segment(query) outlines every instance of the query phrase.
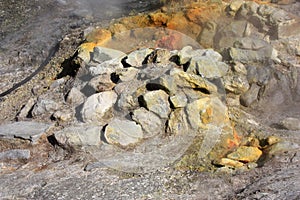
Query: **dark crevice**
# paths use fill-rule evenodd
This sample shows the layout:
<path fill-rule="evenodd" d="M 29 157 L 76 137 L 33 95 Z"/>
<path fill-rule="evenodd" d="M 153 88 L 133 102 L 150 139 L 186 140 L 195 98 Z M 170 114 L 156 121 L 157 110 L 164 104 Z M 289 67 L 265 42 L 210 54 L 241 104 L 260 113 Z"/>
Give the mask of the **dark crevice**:
<path fill-rule="evenodd" d="M 108 125 L 107 123 L 104 127 L 103 125 L 103 129 L 102 127 L 100 138 L 102 142 L 103 141 L 105 143 L 109 144 L 105 137 L 104 132 L 105 134 L 105 130 Z"/>
<path fill-rule="evenodd" d="M 121 62 L 124 68 L 128 68 L 132 66 L 130 65 L 126 62 L 126 61 L 128 57 L 127 56 L 125 57 L 121 60 Z"/>
<path fill-rule="evenodd" d="M 145 101 L 142 95 L 138 97 L 139 106 L 142 107 L 146 108 L 147 106 Z"/>
<path fill-rule="evenodd" d="M 59 146 L 59 143 L 56 139 L 54 135 L 51 135 L 47 137 L 48 142 L 53 146 L 56 147 L 54 146 Z"/>
<path fill-rule="evenodd" d="M 193 90 L 198 91 L 202 93 L 210 95 L 212 93 L 210 91 L 205 88 L 193 88 Z"/>
<path fill-rule="evenodd" d="M 120 81 L 119 75 L 115 74 L 117 73 L 112 73 L 110 77 L 111 81 L 116 84 Z"/>
<path fill-rule="evenodd" d="M 155 83 L 150 83 L 146 84 L 146 89 L 149 91 L 163 90 L 164 91 L 169 92 L 166 88 L 159 84 Z"/>
<path fill-rule="evenodd" d="M 75 77 L 80 67 L 80 65 L 76 63 L 75 64 L 74 58 L 76 58 L 78 54 L 78 52 L 76 52 L 72 57 L 67 59 L 61 64 L 62 70 L 57 76 L 56 78 L 59 79 L 63 77 L 69 76 L 74 77 Z"/>

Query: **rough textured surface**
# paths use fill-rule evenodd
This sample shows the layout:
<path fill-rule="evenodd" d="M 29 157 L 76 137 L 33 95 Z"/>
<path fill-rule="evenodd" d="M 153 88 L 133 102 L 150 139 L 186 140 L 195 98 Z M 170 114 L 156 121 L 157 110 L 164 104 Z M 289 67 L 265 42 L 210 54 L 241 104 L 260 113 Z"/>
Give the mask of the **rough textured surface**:
<path fill-rule="evenodd" d="M 35 144 L 17 138 L 0 140 L 1 153 L 14 149 L 30 152 L 30 159 L 24 157 L 14 161 L 11 157 L 0 162 L 0 171 L 1 199 L 71 199 L 75 198 L 84 199 L 243 199 L 298 199 L 300 194 L 299 187 L 299 130 L 293 130 L 297 124 L 289 122 L 293 126 L 283 127 L 281 122 L 287 118 L 299 119 L 299 69 L 297 71 L 299 50 L 298 23 L 290 14 L 299 15 L 299 1 L 278 1 L 278 5 L 272 7 L 264 1 L 262 5 L 252 1 L 243 2 L 235 1 L 229 5 L 229 9 L 219 8 L 220 3 L 213 3 L 213 9 L 200 6 L 182 7 L 186 1 L 179 2 L 180 13 L 170 16 L 166 16 L 177 8 L 164 7 L 156 15 L 125 18 L 114 28 L 129 29 L 143 24 L 148 25 L 151 18 L 154 23 L 190 32 L 190 36 L 197 36 L 201 30 L 199 41 L 217 49 L 225 46 L 239 49 L 248 47 L 246 43 L 233 45 L 237 37 L 241 43 L 244 37 L 253 37 L 265 41 L 278 50 L 278 57 L 271 54 L 271 62 L 245 63 L 247 72 L 223 55 L 228 65 L 228 72 L 243 78 L 228 84 L 221 103 L 228 102 L 228 96 L 236 102 L 234 106 L 228 105 L 228 116 L 234 127 L 223 131 L 234 132 L 234 138 L 219 138 L 235 148 L 242 136 L 250 135 L 246 145 L 255 146 L 263 150 L 263 154 L 257 163 L 240 164 L 227 161 L 225 165 L 209 172 L 201 172 L 202 168 L 175 168 L 169 164 L 179 160 L 184 152 L 193 152 L 187 161 L 196 161 L 203 164 L 208 149 L 215 146 L 221 129 L 209 129 L 205 134 L 205 141 L 201 139 L 193 144 L 194 149 L 186 149 L 195 138 L 185 131 L 187 123 L 183 107 L 197 99 L 215 95 L 219 97 L 220 88 L 223 78 L 208 81 L 204 79 L 168 70 L 160 72 L 173 74 L 180 83 L 176 85 L 170 77 L 164 77 L 160 80 L 150 80 L 165 87 L 161 88 L 171 97 L 178 94 L 178 85 L 184 85 L 179 90 L 190 94 L 186 103 L 183 97 L 172 101 L 178 108 L 172 108 L 166 127 L 171 129 L 170 134 L 156 137 L 153 143 L 147 138 L 145 144 L 134 150 L 125 150 L 117 149 L 106 143 L 82 148 L 78 151 L 59 144 L 51 134 L 78 121 L 72 117 L 66 121 L 59 120 L 54 110 L 44 114 L 32 116 L 31 109 L 43 92 L 51 95 L 45 98 L 61 101 L 59 111 L 68 114 L 71 103 L 64 102 L 66 95 L 71 88 L 75 87 L 87 96 L 91 95 L 83 85 L 89 77 L 76 75 L 77 71 L 89 71 L 78 67 L 70 58 L 81 41 L 80 34 L 91 19 L 98 19 L 97 15 L 113 16 L 126 12 L 131 8 L 142 10 L 155 1 L 140 1 L 130 0 L 120 4 L 114 0 L 100 6 L 106 12 L 99 12 L 99 6 L 93 1 L 66 1 L 32 2 L 28 1 L 0 2 L 1 18 L 1 46 L 0 53 L 3 76 L 0 89 L 5 90 L 35 69 L 32 64 L 41 62 L 47 54 L 47 49 L 67 32 L 72 30 L 73 34 L 65 36 L 57 53 L 51 64 L 29 82 L 13 93 L 2 98 L 0 104 L 1 122 L 13 121 L 24 105 L 24 112 L 18 120 L 55 121 L 56 125 Z M 138 100 L 132 102 L 130 96 L 135 100 L 146 91 L 140 88 L 156 90 L 157 84 L 138 84 L 132 79 L 144 77 L 135 76 L 123 80 L 128 82 L 119 88 L 119 95 L 128 89 L 126 100 L 121 105 L 129 105 L 130 111 L 127 115 L 117 116 L 131 120 L 131 115 L 139 106 Z M 247 89 L 245 75 L 249 84 L 257 84 L 260 89 L 257 100 L 252 103 L 250 107 L 241 107 L 238 98 Z M 206 28 L 200 26 L 218 9 L 228 11 L 231 17 L 227 23 L 225 18 L 208 23 Z M 159 42 L 174 47 L 179 44 L 178 36 L 167 37 Z M 83 9 L 75 9 L 70 17 L 65 18 L 60 6 L 73 10 L 69 3 Z M 201 120 L 210 123 L 210 108 L 202 113 Z M 80 102 L 86 100 L 82 95 L 74 111 L 77 118 L 81 109 Z M 147 72 L 137 74 L 156 79 L 158 74 Z M 46 14 L 38 19 L 39 24 L 30 16 Z M 280 142 L 270 140 L 270 134 L 280 138 Z M 234 18 L 240 20 L 236 23 L 229 23 Z M 47 38 L 41 37 L 47 30 Z M 62 83 L 58 80 L 62 77 L 66 78 Z M 51 21 L 51 16 L 55 16 L 56 21 Z M 214 59 L 221 59 L 213 53 Z M 173 61 L 179 63 L 178 59 L 173 57 Z M 59 67 L 65 71 L 60 74 Z M 185 69 L 185 65 L 176 67 Z M 198 162 L 186 162 L 193 165 Z M 102 133 L 99 138 L 104 141 Z M 111 77 L 117 82 L 117 77 Z M 83 35 L 90 31 L 85 30 Z"/>

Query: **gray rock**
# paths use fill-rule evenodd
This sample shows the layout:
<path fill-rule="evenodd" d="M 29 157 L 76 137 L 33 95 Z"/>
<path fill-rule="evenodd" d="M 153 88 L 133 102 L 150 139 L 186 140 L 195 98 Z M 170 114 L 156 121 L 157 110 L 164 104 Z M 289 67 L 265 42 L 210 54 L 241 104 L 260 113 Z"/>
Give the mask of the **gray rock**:
<path fill-rule="evenodd" d="M 178 93 L 170 97 L 170 101 L 171 101 L 173 107 L 176 108 L 182 108 L 186 106 L 188 101 L 188 100 L 186 96 L 183 92 L 178 92 Z"/>
<path fill-rule="evenodd" d="M 187 117 L 185 113 L 183 108 L 178 108 L 180 109 L 175 109 L 175 110 L 171 112 L 167 125 L 167 129 L 166 130 L 169 135 L 187 134 L 189 133 L 189 126 L 187 121 Z"/>
<path fill-rule="evenodd" d="M 145 59 L 153 50 L 152 50 L 148 48 L 144 48 L 146 49 L 142 49 L 140 50 L 134 51 L 127 56 L 126 63 L 130 65 L 131 66 L 137 67 L 141 67 L 143 64 L 143 62 Z"/>
<path fill-rule="evenodd" d="M 231 92 L 235 94 L 241 94 L 247 92 L 250 87 L 249 83 L 248 82 L 247 78 L 245 75 L 233 74 L 229 74 L 223 78 L 224 84 L 224 86 L 226 90 Z"/>
<path fill-rule="evenodd" d="M 163 119 L 167 119 L 169 114 L 171 111 L 170 105 L 168 101 L 169 96 L 168 95 L 167 93 L 162 90 L 158 90 L 156 91 L 151 91 L 146 93 L 143 97 L 144 102 L 147 109 L 155 113 Z"/>
<path fill-rule="evenodd" d="M 233 65 L 233 69 L 234 71 L 243 75 L 247 75 L 247 70 L 245 66 L 246 65 L 244 65 L 241 63 L 238 62 Z"/>
<path fill-rule="evenodd" d="M 214 37 L 216 33 L 217 29 L 217 24 L 214 22 L 206 22 L 203 28 L 203 29 L 197 38 L 197 41 L 206 48 L 215 46 L 214 45 Z"/>
<path fill-rule="evenodd" d="M 98 46 L 96 47 L 95 47 L 91 55 L 92 55 L 92 61 L 99 63 L 104 63 L 102 62 L 108 61 L 113 59 L 117 59 L 120 60 L 127 55 L 121 51 L 120 51 L 113 49 Z"/>
<path fill-rule="evenodd" d="M 88 82 L 88 84 L 94 91 L 94 93 L 102 92 L 104 91 L 108 91 L 112 90 L 115 85 L 115 83 L 113 83 L 111 79 L 111 75 L 109 74 L 102 74 L 94 77 Z"/>
<path fill-rule="evenodd" d="M 211 58 L 212 57 L 201 56 L 199 57 L 193 57 L 190 62 L 190 64 L 187 70 L 187 73 L 201 74 L 199 75 L 206 78 L 219 78 L 224 76 L 227 72 L 229 68 L 228 65 L 222 62 L 216 61 Z"/>
<path fill-rule="evenodd" d="M 71 110 L 65 109 L 63 110 L 59 110 L 54 113 L 53 112 L 53 117 L 58 120 L 63 121 L 65 122 L 70 120 L 73 119 L 74 115 L 74 114 Z"/>
<path fill-rule="evenodd" d="M 23 121 L 21 122 L 16 122 L 8 124 L 1 125 L 0 128 L 0 137 L 3 138 L 20 138 L 32 141 L 34 143 L 39 139 L 41 135 L 48 131 L 52 126 L 53 128 L 53 124 L 48 124 L 35 122 Z"/>
<path fill-rule="evenodd" d="M 27 118 L 27 117 L 30 112 L 30 111 L 34 105 L 36 101 L 36 99 L 34 98 L 30 98 L 32 99 L 29 99 L 25 105 L 18 114 L 17 116 L 19 121 L 23 119 Z"/>
<path fill-rule="evenodd" d="M 289 130 L 292 130 L 297 131 L 295 130 L 300 130 L 300 120 L 299 118 L 295 118 L 290 117 L 286 118 L 279 123 L 285 128 Z"/>
<path fill-rule="evenodd" d="M 113 58 L 115 59 L 108 60 L 101 63 L 95 66 L 91 66 L 89 69 L 90 74 L 93 76 L 104 74 L 108 74 L 115 73 L 117 69 L 122 69 L 123 67 L 122 63 L 120 58 Z"/>
<path fill-rule="evenodd" d="M 12 150 L 3 151 L 5 152 L 0 152 L 0 160 L 12 160 L 25 159 L 29 159 L 30 157 L 30 150 L 20 149 L 10 149 Z"/>
<path fill-rule="evenodd" d="M 243 49 L 235 48 L 232 47 L 227 49 L 230 59 L 237 62 L 246 63 L 250 64 L 251 63 L 255 63 L 260 62 L 262 63 L 272 58 L 272 56 L 273 48 L 269 46 L 270 47 L 263 48 L 256 51 L 257 50 L 247 50 Z"/>
<path fill-rule="evenodd" d="M 215 42 L 214 47 L 216 47 L 218 49 L 232 47 L 235 41 L 239 38 L 246 37 L 250 36 L 253 28 L 251 24 L 248 21 L 244 20 L 235 20 L 223 28 L 217 31 L 215 38 Z"/>
<path fill-rule="evenodd" d="M 126 68 L 118 69 L 116 72 L 116 74 L 119 76 L 120 80 L 124 82 L 133 80 L 135 78 L 139 71 L 139 69 L 132 67 L 128 67 L 130 68 Z"/>
<path fill-rule="evenodd" d="M 66 102 L 75 106 L 79 105 L 84 102 L 85 98 L 85 96 L 80 90 L 75 87 L 73 87 L 69 92 L 66 99 Z"/>
<path fill-rule="evenodd" d="M 87 98 L 87 99 L 83 105 L 83 107 L 81 111 L 81 115 L 84 122 L 89 123 L 93 123 L 101 125 L 104 125 L 111 117 L 110 110 L 113 106 L 115 103 L 117 99 L 117 95 L 115 92 L 111 91 L 107 91 L 99 93 L 98 93 L 91 96 Z"/>
<path fill-rule="evenodd" d="M 163 124 L 160 118 L 152 112 L 147 110 L 144 108 L 141 108 L 134 110 L 132 117 L 133 120 L 141 126 L 144 132 L 144 136 L 142 137 L 147 138 L 152 137 L 159 134 L 161 131 L 162 133 Z"/>
<path fill-rule="evenodd" d="M 63 145 L 69 145 L 74 147 L 79 146 L 90 146 L 94 145 L 97 146 L 101 144 L 101 138 L 100 140 L 102 127 L 83 124 L 79 125 L 77 125 L 70 127 L 68 127 L 54 134 L 55 137 L 58 142 Z"/>
<path fill-rule="evenodd" d="M 263 48 L 267 48 L 265 47 L 270 46 L 270 44 L 263 40 L 254 38 L 246 37 L 244 37 L 234 42 L 233 47 L 248 50 L 258 50 Z"/>
<path fill-rule="evenodd" d="M 44 114 L 51 114 L 60 109 L 60 104 L 55 101 L 51 99 L 41 98 L 39 98 L 33 108 L 31 113 L 33 117 L 37 117 Z"/>
<path fill-rule="evenodd" d="M 136 124 L 135 122 L 127 120 L 113 119 L 107 126 L 105 129 L 104 136 L 108 143 L 112 144 L 119 145 L 122 147 L 126 147 L 134 145 L 138 143 L 143 137 L 143 132 L 141 126 Z"/>
<path fill-rule="evenodd" d="M 258 96 L 258 95 L 260 88 L 257 84 L 253 83 L 252 85 L 251 83 L 250 89 L 245 93 L 240 96 L 240 101 L 241 105 L 248 107 L 255 101 L 257 100 Z"/>

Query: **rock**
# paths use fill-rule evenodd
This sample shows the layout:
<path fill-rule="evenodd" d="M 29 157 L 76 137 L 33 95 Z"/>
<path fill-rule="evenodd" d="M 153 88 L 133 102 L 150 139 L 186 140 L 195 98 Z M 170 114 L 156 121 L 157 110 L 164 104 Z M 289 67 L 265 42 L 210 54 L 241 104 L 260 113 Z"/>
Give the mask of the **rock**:
<path fill-rule="evenodd" d="M 300 120 L 299 118 L 295 118 L 289 117 L 284 119 L 279 123 L 283 126 L 283 127 L 289 130 L 291 130 L 295 131 L 300 130 Z"/>
<path fill-rule="evenodd" d="M 172 69 L 170 72 L 171 79 L 170 79 L 166 81 L 162 80 L 161 82 L 166 85 L 164 86 L 167 88 L 171 91 L 172 90 L 174 86 L 173 87 L 172 83 L 177 85 L 183 88 L 189 88 L 200 91 L 204 94 L 216 94 L 217 92 L 217 87 L 206 79 L 200 76 L 194 74 L 190 74 L 178 69 Z M 176 91 L 171 92 L 175 92 L 171 94 L 176 94 Z M 168 84 L 169 82 L 170 86 L 166 84 Z"/>
<path fill-rule="evenodd" d="M 227 109 L 225 105 L 217 98 L 216 97 L 208 98 L 210 97 L 206 97 L 194 101 L 190 103 L 186 106 L 185 111 L 187 115 L 188 121 L 191 126 L 194 130 L 198 130 L 200 128 L 207 128 L 207 124 L 212 124 L 221 127 L 225 124 L 228 123 L 229 119 L 227 113 Z"/>
<path fill-rule="evenodd" d="M 94 77 L 88 82 L 88 84 L 94 91 L 88 93 L 96 93 L 105 91 L 109 91 L 113 89 L 113 88 L 116 84 L 111 80 L 111 74 L 102 74 Z"/>
<path fill-rule="evenodd" d="M 113 119 L 107 126 L 105 129 L 104 136 L 108 143 L 116 145 L 120 145 L 122 147 L 129 147 L 138 143 L 143 137 L 143 132 L 141 126 L 136 124 L 135 122 L 127 120 Z"/>
<path fill-rule="evenodd" d="M 84 102 L 85 98 L 85 96 L 80 90 L 75 87 L 73 87 L 69 92 L 67 95 L 66 102 L 75 106 L 79 105 Z"/>
<path fill-rule="evenodd" d="M 234 72 L 235 72 L 239 73 L 243 75 L 247 75 L 247 70 L 245 66 L 246 65 L 241 64 L 243 63 L 238 62 L 234 64 L 233 67 Z"/>
<path fill-rule="evenodd" d="M 152 112 L 147 110 L 146 109 L 142 107 L 133 111 L 132 119 L 141 126 L 144 132 L 144 134 L 143 138 L 147 138 L 152 137 L 159 134 L 161 131 L 162 133 L 163 124 L 160 118 Z"/>
<path fill-rule="evenodd" d="M 40 123 L 36 122 L 23 121 L 21 122 L 16 122 L 8 124 L 1 125 L 0 128 L 0 138 L 21 138 L 23 139 L 32 141 L 34 144 L 41 136 L 41 135 L 48 131 L 53 125 L 51 124 Z"/>
<path fill-rule="evenodd" d="M 151 13 L 149 16 L 152 21 L 154 25 L 159 26 L 161 26 L 166 25 L 170 17 L 164 13 L 160 12 L 155 12 L 157 13 Z"/>
<path fill-rule="evenodd" d="M 59 110 L 60 106 L 57 102 L 51 99 L 41 98 L 39 98 L 33 108 L 31 112 L 31 113 L 33 117 L 37 117 L 41 115 L 49 113 L 51 114 L 58 110 Z"/>
<path fill-rule="evenodd" d="M 268 47 L 257 50 L 248 50 L 236 48 L 235 48 L 232 47 L 227 49 L 228 54 L 230 59 L 234 61 L 243 63 L 247 64 L 260 62 L 262 63 L 272 58 L 272 54 L 273 50 L 272 47 Z"/>
<path fill-rule="evenodd" d="M 18 114 L 17 117 L 18 117 L 18 121 L 22 121 L 20 120 L 27 118 L 30 113 L 30 111 L 33 107 L 35 103 L 36 99 L 34 98 L 30 98 Z"/>
<path fill-rule="evenodd" d="M 94 48 L 94 50 L 91 55 L 92 55 L 92 61 L 93 61 L 100 64 L 106 61 L 112 60 L 113 59 L 117 59 L 121 60 L 122 58 L 126 56 L 126 54 L 121 51 L 116 50 L 104 47 L 103 47 L 98 46 Z"/>
<path fill-rule="evenodd" d="M 252 38 L 248 37 L 244 37 L 234 42 L 233 47 L 241 49 L 250 50 L 258 50 L 263 48 L 267 48 L 266 47 L 271 45 L 265 41 L 261 39 Z"/>
<path fill-rule="evenodd" d="M 180 109 L 175 109 L 175 110 L 171 112 L 167 125 L 167 133 L 170 135 L 187 134 L 189 133 L 189 125 L 188 127 L 187 117 L 185 113 L 183 108 L 178 108 Z"/>
<path fill-rule="evenodd" d="M 258 95 L 260 88 L 257 84 L 253 83 L 255 84 L 251 84 L 250 89 L 245 93 L 240 96 L 240 101 L 241 105 L 248 107 L 255 101 L 257 100 L 258 96 Z"/>
<path fill-rule="evenodd" d="M 220 28 L 215 35 L 214 40 L 215 40 L 214 47 L 218 48 L 216 49 L 221 49 L 231 47 L 233 46 L 234 42 L 241 38 L 250 36 L 253 28 L 249 22 L 245 20 L 234 20 L 229 24 L 224 27 L 225 28 Z"/>
<path fill-rule="evenodd" d="M 228 65 L 222 62 L 216 61 L 211 58 L 211 57 L 204 56 L 201 56 L 197 57 L 193 57 L 190 62 L 190 65 L 188 66 L 187 73 L 191 73 L 198 74 L 203 77 L 208 78 L 219 78 L 224 76 L 227 72 L 229 68 Z"/>
<path fill-rule="evenodd" d="M 106 91 L 104 92 L 98 93 L 91 96 L 87 98 L 87 99 L 83 105 L 83 107 L 81 111 L 81 115 L 84 122 L 89 123 L 93 123 L 101 125 L 104 125 L 111 117 L 110 110 L 113 106 L 115 103 L 117 99 L 117 95 L 115 92 L 111 91 Z"/>
<path fill-rule="evenodd" d="M 170 59 L 172 55 L 170 51 L 166 49 L 155 49 L 152 53 L 147 56 L 146 63 L 153 63 L 168 64 L 170 63 Z"/>
<path fill-rule="evenodd" d="M 176 30 L 187 35 L 192 38 L 196 38 L 196 36 L 200 33 L 201 29 L 201 28 L 198 24 L 188 21 L 183 12 L 176 12 L 168 22 L 167 24 L 167 28 L 174 30 Z"/>
<path fill-rule="evenodd" d="M 117 104 L 119 110 L 123 110 L 125 111 L 137 109 L 139 106 L 139 99 L 138 99 L 141 95 L 145 93 L 146 89 L 146 81 L 141 81 L 134 79 L 131 81 L 118 83 L 114 89 L 119 96 Z"/>
<path fill-rule="evenodd" d="M 269 156 L 275 155 L 281 153 L 288 151 L 292 151 L 296 149 L 299 149 L 299 144 L 288 141 L 282 141 L 278 142 L 268 147 L 264 150 L 267 154 Z"/>
<path fill-rule="evenodd" d="M 167 119 L 169 114 L 171 111 L 170 105 L 168 101 L 168 99 L 169 97 L 167 93 L 162 90 L 158 90 L 156 91 L 150 91 L 143 95 L 143 100 L 147 109 L 155 113 L 160 117 L 163 119 Z"/>
<path fill-rule="evenodd" d="M 230 12 L 234 12 L 233 13 L 237 12 L 244 2 L 243 0 L 236 0 L 232 1 L 229 5 L 229 8 Z"/>
<path fill-rule="evenodd" d="M 266 140 L 266 141 L 268 145 L 272 145 L 277 143 L 281 141 L 281 139 L 275 136 L 269 136 Z"/>
<path fill-rule="evenodd" d="M 223 80 L 224 82 L 224 86 L 226 90 L 231 92 L 235 94 L 241 94 L 247 92 L 250 87 L 249 82 L 248 84 L 247 78 L 245 75 L 235 74 L 229 74 L 225 76 L 224 76 Z"/>
<path fill-rule="evenodd" d="M 132 67 L 127 67 L 129 68 L 117 69 L 116 74 L 119 78 L 120 80 L 124 82 L 133 80 L 135 78 L 139 71 L 139 69 Z"/>
<path fill-rule="evenodd" d="M 72 111 L 68 110 L 58 110 L 60 111 L 56 111 L 53 115 L 54 118 L 58 120 L 63 121 L 65 122 L 70 120 L 72 119 L 74 115 L 73 115 Z"/>
<path fill-rule="evenodd" d="M 206 22 L 203 29 L 199 35 L 198 34 L 197 41 L 205 48 L 212 48 L 214 45 L 214 37 L 216 33 L 217 29 L 217 24 L 215 22 L 209 21 L 211 22 Z"/>
<path fill-rule="evenodd" d="M 128 55 L 125 61 L 125 62 L 131 66 L 136 67 L 141 67 L 143 64 L 143 62 L 145 59 L 153 50 L 152 50 L 148 48 L 144 48 L 146 49 L 142 49 L 140 50 L 134 51 Z"/>
<path fill-rule="evenodd" d="M 235 151 L 227 155 L 227 157 L 233 160 L 244 162 L 255 162 L 259 159 L 262 154 L 262 152 L 259 148 L 255 147 L 247 146 L 241 146 Z"/>
<path fill-rule="evenodd" d="M 30 150 L 20 149 L 10 149 L 12 150 L 3 151 L 5 152 L 0 152 L 0 160 L 16 160 L 21 159 L 21 160 L 25 159 L 26 160 L 30 158 Z"/>
<path fill-rule="evenodd" d="M 188 101 L 187 97 L 186 96 L 183 92 L 180 92 L 170 97 L 170 101 L 171 101 L 173 107 L 176 108 L 182 108 L 186 106 Z"/>
<path fill-rule="evenodd" d="M 99 75 L 115 73 L 117 71 L 115 70 L 121 69 L 123 68 L 123 64 L 121 63 L 121 59 L 119 58 L 113 58 L 115 59 L 108 60 L 101 63 L 95 66 L 91 66 L 89 69 L 89 71 L 92 76 L 96 76 Z"/>
<path fill-rule="evenodd" d="M 96 145 L 96 146 L 101 144 L 101 139 L 100 141 L 102 127 L 82 124 L 81 125 L 77 125 L 65 128 L 64 129 L 60 131 L 55 133 L 54 135 L 59 144 L 65 145 L 69 145 L 74 147 L 79 146 L 91 146 Z"/>
<path fill-rule="evenodd" d="M 227 158 L 221 158 L 221 160 L 216 164 L 230 167 L 238 168 L 243 166 L 245 165 L 241 162 Z"/>

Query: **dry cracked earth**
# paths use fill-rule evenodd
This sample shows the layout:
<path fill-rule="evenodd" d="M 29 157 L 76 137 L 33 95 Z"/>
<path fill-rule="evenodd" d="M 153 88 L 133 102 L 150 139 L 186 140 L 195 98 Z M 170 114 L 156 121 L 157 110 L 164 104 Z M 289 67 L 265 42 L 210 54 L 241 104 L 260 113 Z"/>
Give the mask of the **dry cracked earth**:
<path fill-rule="evenodd" d="M 0 199 L 7 199 L 300 199 L 300 174 L 299 170 L 300 158 L 300 34 L 300 4 L 299 0 L 265 1 L 173 1 L 97 0 L 81 1 L 72 0 L 22 1 L 5 0 L 0 2 L 0 140 Z M 85 67 L 96 63 L 85 61 L 85 55 L 95 56 L 95 50 L 86 50 L 84 45 L 89 43 L 94 47 L 99 47 L 106 38 L 105 34 L 95 35 L 93 31 L 97 27 L 111 34 L 124 30 L 131 30 L 131 34 L 136 34 L 133 29 L 157 26 L 175 29 L 197 41 L 201 48 L 213 48 L 214 56 L 221 57 L 222 62 L 228 66 L 227 74 L 218 77 L 225 86 L 224 92 L 217 91 L 218 95 L 224 96 L 228 111 L 228 119 L 239 135 L 229 141 L 238 146 L 243 142 L 235 140 L 249 140 L 245 146 L 255 147 L 264 154 L 254 162 L 242 159 L 234 160 L 234 164 L 225 164 L 213 161 L 206 165 L 193 166 L 194 161 L 178 168 L 171 163 L 151 170 L 124 170 L 99 164 L 97 157 L 111 151 L 106 138 L 98 138 L 106 142 L 100 154 L 98 147 L 75 147 L 70 143 L 59 139 L 55 134 L 74 124 L 72 111 L 69 118 L 68 106 L 65 102 L 71 89 L 79 85 L 78 76 L 86 72 Z M 121 61 L 124 68 L 131 69 L 134 65 L 129 62 L 130 54 L 142 46 L 153 44 L 149 40 L 135 43 L 129 40 L 121 43 L 124 47 L 114 47 L 127 54 L 127 59 Z M 66 113 L 55 115 L 50 103 L 44 105 L 50 109 L 41 112 L 34 106 L 41 102 L 42 97 L 57 101 L 63 101 L 63 109 L 59 106 L 55 111 L 61 110 Z M 193 52 L 188 50 L 186 55 L 182 49 L 185 45 L 181 45 L 172 64 L 186 72 L 192 65 L 181 60 Z M 22 121 L 37 123 L 33 129 L 43 133 L 33 139 L 32 134 L 22 135 L 29 127 L 24 126 L 7 128 L 6 124 Z M 154 33 L 150 36 L 165 46 L 177 49 L 178 39 L 175 34 L 169 37 L 157 39 L 158 34 Z M 197 75 L 208 76 L 209 72 L 196 67 Z M 209 90 L 198 89 L 205 95 L 210 94 Z M 19 130 L 21 137 L 7 137 L 7 135 L 16 135 Z M 50 126 L 45 127 L 37 128 L 42 123 Z M 160 54 L 153 54 L 156 61 Z M 130 146 L 124 151 L 132 151 Z M 108 151 L 103 150 L 107 145 Z M 81 120 L 75 119 L 75 123 Z"/>

